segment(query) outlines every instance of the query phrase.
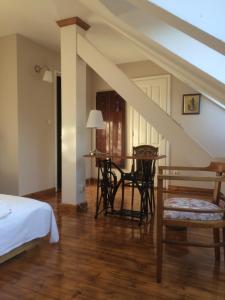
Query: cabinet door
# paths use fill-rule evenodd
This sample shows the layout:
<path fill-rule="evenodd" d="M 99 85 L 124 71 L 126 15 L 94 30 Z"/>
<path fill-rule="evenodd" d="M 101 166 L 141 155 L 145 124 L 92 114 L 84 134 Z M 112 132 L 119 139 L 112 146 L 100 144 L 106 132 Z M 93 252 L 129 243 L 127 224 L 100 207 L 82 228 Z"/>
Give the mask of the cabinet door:
<path fill-rule="evenodd" d="M 100 151 L 109 153 L 120 156 L 124 156 L 125 152 L 125 103 L 124 99 L 119 96 L 115 91 L 107 91 L 105 92 L 98 92 L 96 95 L 96 109 L 102 110 L 103 118 L 106 124 L 106 129 L 102 130 L 96 130 L 96 148 Z M 120 167 L 124 167 L 124 159 L 119 158 L 115 161 Z"/>

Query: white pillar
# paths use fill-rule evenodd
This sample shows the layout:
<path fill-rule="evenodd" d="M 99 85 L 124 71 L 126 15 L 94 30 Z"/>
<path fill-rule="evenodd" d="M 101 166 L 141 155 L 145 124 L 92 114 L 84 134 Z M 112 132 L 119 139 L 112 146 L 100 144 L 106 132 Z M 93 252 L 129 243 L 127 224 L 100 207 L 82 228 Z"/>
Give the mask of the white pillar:
<path fill-rule="evenodd" d="M 83 154 L 86 154 L 86 127 L 85 129 L 86 121 L 86 64 L 77 54 L 77 32 L 83 33 L 83 29 L 81 29 L 80 20 L 79 18 L 70 18 L 70 19 L 59 21 L 57 22 L 60 27 L 61 39 L 61 67 L 62 89 L 62 202 L 68 204 L 78 205 L 81 203 L 85 202 L 84 196 L 85 176 L 85 168 Z"/>

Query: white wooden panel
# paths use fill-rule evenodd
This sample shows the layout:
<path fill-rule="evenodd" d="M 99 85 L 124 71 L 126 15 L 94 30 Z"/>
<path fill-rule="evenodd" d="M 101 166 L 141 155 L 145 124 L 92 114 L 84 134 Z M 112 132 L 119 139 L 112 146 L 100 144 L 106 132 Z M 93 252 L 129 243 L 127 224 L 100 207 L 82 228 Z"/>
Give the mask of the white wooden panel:
<path fill-rule="evenodd" d="M 137 111 L 133 109 L 133 123 L 132 127 L 134 128 L 132 128 L 133 134 L 133 145 L 131 146 L 136 146 L 140 144 L 139 139 L 140 132 L 139 125 L 140 115 Z"/>
<path fill-rule="evenodd" d="M 160 105 L 161 108 L 160 97 L 161 87 L 157 85 L 157 87 L 155 84 L 153 87 L 152 85 L 152 90 L 151 97 L 153 101 L 159 105 Z"/>
<path fill-rule="evenodd" d="M 129 116 L 128 120 L 128 134 L 129 140 L 128 145 L 128 152 L 132 153 L 133 146 L 136 146 L 142 144 L 150 144 L 156 147 L 159 147 L 159 154 L 165 154 L 167 157 L 159 162 L 160 165 L 168 165 L 170 160 L 169 159 L 169 142 L 148 122 L 140 115 L 138 111 L 134 110 L 132 107 L 128 106 L 128 112 Z M 147 95 L 165 111 L 170 114 L 170 75 L 164 75 L 162 76 L 156 76 L 147 78 L 143 78 L 134 80 L 134 81 Z M 131 165 L 129 161 L 127 164 L 127 169 Z"/>
<path fill-rule="evenodd" d="M 150 144 L 151 142 L 151 126 L 147 121 L 147 144 Z"/>
<path fill-rule="evenodd" d="M 152 86 L 149 85 L 147 90 L 147 94 L 149 98 L 152 98 Z"/>
<path fill-rule="evenodd" d="M 132 124 L 133 120 L 132 113 L 133 108 L 130 106 L 126 105 L 126 116 L 127 124 L 127 128 L 132 128 Z M 133 131 L 131 135 L 131 137 L 129 133 L 126 137 L 127 140 L 126 141 L 127 148 L 126 151 L 129 153 L 131 153 L 132 149 L 133 141 Z"/>
<path fill-rule="evenodd" d="M 147 123 L 145 119 L 140 115 L 139 124 L 139 144 L 146 144 L 147 129 L 146 127 Z"/>
<path fill-rule="evenodd" d="M 158 138 L 158 133 L 156 129 L 152 126 L 151 137 L 151 144 L 155 146 L 158 145 L 158 141 L 159 143 Z"/>

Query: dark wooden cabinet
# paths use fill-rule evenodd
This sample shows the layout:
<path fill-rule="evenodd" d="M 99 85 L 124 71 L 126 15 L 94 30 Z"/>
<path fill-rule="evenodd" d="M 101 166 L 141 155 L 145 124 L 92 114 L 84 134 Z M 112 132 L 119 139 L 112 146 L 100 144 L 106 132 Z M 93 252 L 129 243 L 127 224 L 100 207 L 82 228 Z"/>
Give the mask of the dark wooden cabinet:
<path fill-rule="evenodd" d="M 121 156 L 125 154 L 125 132 L 126 122 L 125 115 L 126 117 L 125 110 L 125 100 L 119 95 L 114 91 L 106 91 L 102 92 L 96 92 L 96 109 L 101 110 L 103 115 L 103 118 L 106 123 L 106 129 L 102 130 L 96 130 L 96 149 L 102 152 L 106 153 L 110 153 L 116 155 Z M 124 167 L 124 159 L 117 159 L 116 163 L 121 167 Z"/>

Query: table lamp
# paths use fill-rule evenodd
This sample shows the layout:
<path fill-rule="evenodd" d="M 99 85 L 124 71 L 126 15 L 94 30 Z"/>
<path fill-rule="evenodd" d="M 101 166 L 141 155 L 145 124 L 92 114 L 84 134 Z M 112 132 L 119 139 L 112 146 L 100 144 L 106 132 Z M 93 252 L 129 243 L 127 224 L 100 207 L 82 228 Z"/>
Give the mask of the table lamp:
<path fill-rule="evenodd" d="M 98 129 L 105 129 L 105 124 L 103 120 L 102 112 L 99 110 L 91 110 L 89 114 L 89 115 L 86 126 L 87 128 Z M 93 155 L 99 152 L 97 149 L 95 149 L 91 151 L 90 154 Z"/>

